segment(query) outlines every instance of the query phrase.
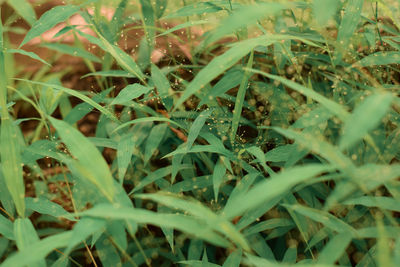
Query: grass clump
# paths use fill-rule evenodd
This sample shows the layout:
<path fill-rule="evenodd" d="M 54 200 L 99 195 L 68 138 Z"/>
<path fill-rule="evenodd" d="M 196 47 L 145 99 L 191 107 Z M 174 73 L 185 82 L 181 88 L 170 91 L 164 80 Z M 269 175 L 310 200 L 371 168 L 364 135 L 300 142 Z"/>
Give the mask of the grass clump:
<path fill-rule="evenodd" d="M 400 266 L 400 232 L 398 215 L 400 211 L 399 52 L 399 1 L 336 0 L 286 1 L 221 0 L 217 1 L 86 1 L 42 1 L 36 3 L 9 0 L 2 4 L 2 22 L 0 29 L 0 160 L 0 260 L 3 266 L 319 266 Z"/>

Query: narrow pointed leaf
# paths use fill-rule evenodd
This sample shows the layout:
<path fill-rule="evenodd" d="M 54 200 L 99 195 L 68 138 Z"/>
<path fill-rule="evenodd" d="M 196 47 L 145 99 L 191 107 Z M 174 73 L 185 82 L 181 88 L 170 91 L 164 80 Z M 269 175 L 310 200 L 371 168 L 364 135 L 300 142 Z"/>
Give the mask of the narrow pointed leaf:
<path fill-rule="evenodd" d="M 105 160 L 95 145 L 83 136 L 84 135 L 67 123 L 50 117 L 49 120 L 56 129 L 62 140 L 66 145 L 70 152 L 77 160 L 86 179 L 95 186 L 110 200 L 112 200 L 114 196 L 114 191 L 113 178 L 110 172 L 109 167 Z"/>
<path fill-rule="evenodd" d="M 340 149 L 342 150 L 350 147 L 365 136 L 368 132 L 378 126 L 379 123 L 383 117 L 388 111 L 390 107 L 391 103 L 393 99 L 393 95 L 389 93 L 382 93 L 369 96 L 358 106 L 356 108 L 351 115 L 346 121 L 343 127 L 343 133 L 340 140 L 339 145 Z"/>
<path fill-rule="evenodd" d="M 24 39 L 20 45 L 20 47 L 22 46 L 34 38 L 39 36 L 48 30 L 49 30 L 55 26 L 59 23 L 64 21 L 80 10 L 80 6 L 68 5 L 60 5 L 62 6 L 57 6 L 53 8 L 45 13 L 33 24 L 31 29 L 26 35 Z"/>
<path fill-rule="evenodd" d="M 265 204 L 279 196 L 284 197 L 284 194 L 297 184 L 310 179 L 321 173 L 332 170 L 332 166 L 316 165 L 307 165 L 309 166 L 296 167 L 279 173 L 272 178 L 270 178 L 257 184 L 247 192 L 234 199 L 230 200 L 230 205 L 224 209 L 224 216 L 228 218 L 233 218 L 264 203 Z M 242 200 L 246 198 L 246 202 Z"/>
<path fill-rule="evenodd" d="M 154 88 L 150 87 L 147 87 L 137 83 L 133 84 L 131 84 L 127 86 L 123 89 L 121 91 L 118 95 L 111 103 L 111 105 L 122 104 L 128 102 L 133 99 L 137 98 L 143 95 L 144 94 L 146 94 Z"/>

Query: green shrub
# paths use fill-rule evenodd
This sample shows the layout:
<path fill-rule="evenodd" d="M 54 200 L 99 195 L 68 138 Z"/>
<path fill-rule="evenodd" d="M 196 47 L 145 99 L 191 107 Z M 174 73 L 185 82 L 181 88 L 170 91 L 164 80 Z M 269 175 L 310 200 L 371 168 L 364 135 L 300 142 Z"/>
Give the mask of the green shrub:
<path fill-rule="evenodd" d="M 294 1 L 221 0 L 213 1 L 166 0 L 74 1 L 58 5 L 37 18 L 34 10 L 39 6 L 24 0 L 8 0 L 3 6 L 3 24 L 0 29 L 0 109 L 1 114 L 0 143 L 0 260 L 3 266 L 172 266 L 335 266 L 400 266 L 400 230 L 399 226 L 400 198 L 400 110 L 399 87 L 400 40 L 399 1 L 330 0 Z M 78 13 L 85 20 L 85 25 L 65 24 L 54 37 L 42 40 L 40 47 L 53 55 L 42 59 L 35 52 L 38 46 L 31 41 Z M 29 57 L 42 63 L 39 69 L 27 72 L 27 66 L 14 58 L 14 53 Z M 66 70 L 55 66 L 74 56 L 86 70 L 83 74 L 65 64 Z M 31 26 L 28 31 L 14 23 L 20 16 Z M 12 36 L 23 33 L 23 42 L 17 45 Z M 114 10 L 110 20 L 101 11 Z M 68 36 L 73 41 L 69 44 L 59 41 Z M 69 84 L 77 85 L 83 83 L 79 88 L 68 88 Z M 127 49 L 132 40 L 136 45 Z M 28 110 L 28 117 L 20 110 Z"/>

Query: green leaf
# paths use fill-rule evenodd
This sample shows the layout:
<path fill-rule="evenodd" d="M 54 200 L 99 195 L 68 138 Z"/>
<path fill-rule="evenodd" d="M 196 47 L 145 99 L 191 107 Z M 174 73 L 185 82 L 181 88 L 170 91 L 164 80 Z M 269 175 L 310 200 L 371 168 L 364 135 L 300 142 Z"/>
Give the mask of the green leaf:
<path fill-rule="evenodd" d="M 292 126 L 294 128 L 304 128 L 312 126 L 316 126 L 320 124 L 325 122 L 333 116 L 334 115 L 325 108 L 326 107 L 321 106 L 316 108 L 305 114 L 298 119 L 296 121 Z"/>
<path fill-rule="evenodd" d="M 238 249 L 229 254 L 229 255 L 222 266 L 223 267 L 239 267 L 242 259 L 242 250 Z"/>
<path fill-rule="evenodd" d="M 71 231 L 67 231 L 60 234 L 48 237 L 35 243 L 34 245 L 27 247 L 27 248 L 15 253 L 7 258 L 2 264 L 2 267 L 7 267 L 24 266 L 29 265 L 43 259 L 51 252 L 56 248 L 66 247 L 68 244 L 71 237 L 72 233 Z"/>
<path fill-rule="evenodd" d="M 27 56 L 31 58 L 39 61 L 46 65 L 51 66 L 50 64 L 41 58 L 36 54 L 33 52 L 29 52 L 22 49 L 8 49 L 4 52 L 9 53 L 11 53 L 16 54 L 16 53 Z"/>
<path fill-rule="evenodd" d="M 167 132 L 168 126 L 167 124 L 158 124 L 153 127 L 148 136 L 146 143 L 144 155 L 144 162 L 147 163 L 162 142 L 165 134 Z"/>
<path fill-rule="evenodd" d="M 278 81 L 296 91 L 318 102 L 333 114 L 337 115 L 339 119 L 344 120 L 350 115 L 343 106 L 316 92 L 309 88 L 303 86 L 297 83 L 282 77 L 270 74 L 259 70 L 251 69 L 252 72 L 260 74 L 274 80 Z"/>
<path fill-rule="evenodd" d="M 319 154 L 338 167 L 342 168 L 345 170 L 349 170 L 354 167 L 352 161 L 341 152 L 334 146 L 322 139 L 322 137 L 312 135 L 314 134 L 295 131 L 288 129 L 284 129 L 277 127 L 273 127 L 271 128 L 288 138 L 293 139 L 300 145 L 310 150 L 315 153 Z"/>
<path fill-rule="evenodd" d="M 251 75 L 249 71 L 247 70 L 246 70 L 241 81 L 237 94 L 235 102 L 235 106 L 233 111 L 232 126 L 230 135 L 231 141 L 232 143 L 235 139 L 236 133 L 239 126 L 239 122 L 241 118 L 243 106 L 245 98 L 245 96 L 248 86 L 248 82 Z M 254 54 L 254 50 L 252 50 L 249 57 L 247 65 L 247 69 L 251 68 L 253 64 Z"/>
<path fill-rule="evenodd" d="M 223 181 L 223 179 L 226 173 L 226 169 L 222 159 L 219 159 L 215 165 L 214 167 L 212 179 L 213 179 L 213 185 L 215 201 L 217 202 L 218 200 L 219 188 Z"/>
<path fill-rule="evenodd" d="M 251 146 L 253 147 L 246 148 L 246 152 L 247 150 L 251 155 L 255 156 L 258 161 L 264 169 L 267 172 L 271 175 L 273 175 L 274 172 L 266 165 L 266 161 L 267 161 L 265 156 L 263 152 L 260 148 L 256 146 Z"/>
<path fill-rule="evenodd" d="M 131 220 L 141 224 L 150 224 L 161 227 L 173 228 L 187 233 L 222 247 L 229 247 L 229 242 L 211 230 L 205 223 L 200 221 L 196 218 L 179 214 L 170 214 L 158 213 L 142 209 L 133 208 L 119 207 L 107 204 L 101 204 L 80 214 L 82 216 L 87 216 L 101 218 Z"/>
<path fill-rule="evenodd" d="M 140 180 L 139 183 L 137 183 L 131 193 L 134 193 L 141 190 L 142 189 L 146 186 L 156 181 L 165 177 L 170 174 L 171 174 L 172 170 L 172 168 L 171 166 L 167 166 L 167 167 L 160 168 L 150 173 L 145 177 Z"/>
<path fill-rule="evenodd" d="M 345 252 L 352 239 L 352 236 L 347 233 L 343 233 L 336 235 L 325 245 L 318 258 L 318 263 L 327 264 L 335 264 L 335 263 Z"/>
<path fill-rule="evenodd" d="M 114 132 L 116 132 L 124 128 L 137 123 L 156 122 L 154 121 L 163 122 L 167 122 L 172 124 L 181 128 L 183 128 L 183 126 L 176 122 L 164 117 L 143 117 L 145 118 L 140 118 L 132 120 L 128 122 L 122 124 L 115 129 L 114 128 Z"/>
<path fill-rule="evenodd" d="M 224 94 L 229 90 L 239 85 L 243 79 L 244 73 L 241 69 L 235 68 L 231 68 L 233 69 L 228 70 L 220 80 L 213 86 L 212 90 L 211 90 L 204 96 L 199 105 L 200 106 L 208 102 L 216 97 L 220 97 Z"/>
<path fill-rule="evenodd" d="M 188 137 L 186 145 L 186 150 L 189 151 L 197 138 L 206 121 L 213 111 L 212 109 L 208 109 L 203 111 L 202 111 L 195 120 L 192 125 L 189 131 Z"/>
<path fill-rule="evenodd" d="M 118 36 L 120 32 L 122 25 L 123 27 L 125 17 L 124 16 L 124 12 L 128 3 L 128 0 L 121 0 L 117 8 L 114 13 L 112 18 L 110 22 L 110 31 L 115 34 L 115 39 L 118 39 Z"/>
<path fill-rule="evenodd" d="M 286 7 L 280 3 L 274 2 L 276 3 L 258 3 L 242 7 L 236 10 L 225 19 L 221 21 L 217 29 L 205 40 L 206 44 L 212 43 L 218 40 L 228 34 L 231 34 L 240 29 L 244 27 L 249 26 L 256 23 L 261 19 L 268 16 L 276 14 L 280 11 Z"/>
<path fill-rule="evenodd" d="M 272 178 L 270 178 L 257 184 L 247 192 L 245 194 L 241 194 L 237 197 L 229 200 L 230 201 L 229 206 L 226 206 L 223 212 L 224 216 L 231 219 L 242 214 L 247 211 L 257 207 L 262 204 L 266 205 L 270 201 L 279 196 L 283 198 L 285 193 L 298 184 L 311 179 L 321 173 L 333 170 L 332 166 L 326 165 L 310 165 L 292 168 L 279 173 Z M 246 198 L 246 202 L 242 200 Z"/>
<path fill-rule="evenodd" d="M 286 208 L 303 215 L 317 222 L 319 222 L 325 226 L 339 233 L 345 233 L 351 237 L 357 234 L 356 230 L 351 226 L 335 216 L 327 212 L 311 208 L 296 204 L 297 205 L 291 205 L 281 204 Z"/>
<path fill-rule="evenodd" d="M 36 21 L 36 15 L 34 10 L 31 4 L 26 0 L 7 0 L 7 3 L 25 20 L 31 25 L 33 25 Z"/>
<path fill-rule="evenodd" d="M 286 145 L 278 146 L 277 147 L 273 149 L 268 151 L 265 155 L 265 161 L 270 162 L 283 162 L 287 161 L 290 157 L 295 151 L 296 149 L 296 145 L 290 144 Z"/>
<path fill-rule="evenodd" d="M 358 66 L 363 67 L 380 65 L 397 64 L 400 62 L 400 52 L 394 51 L 380 51 L 382 52 L 377 52 L 372 54 L 365 57 L 353 64 L 353 66 Z"/>
<path fill-rule="evenodd" d="M 229 4 L 225 1 L 209 1 L 205 2 L 197 2 L 193 4 L 188 5 L 165 17 L 166 18 L 184 17 L 188 16 L 197 15 L 203 15 L 209 13 L 214 13 L 220 11 L 225 9 L 223 8 L 228 8 Z M 218 5 L 215 2 L 222 5 L 220 6 Z"/>
<path fill-rule="evenodd" d="M 108 71 L 101 71 L 89 73 L 81 77 L 82 79 L 91 76 L 110 77 L 121 77 L 130 78 L 134 78 L 137 76 L 123 70 L 110 70 Z"/>
<path fill-rule="evenodd" d="M 89 41 L 95 41 L 96 44 L 100 44 L 102 49 L 106 52 L 110 53 L 121 67 L 125 70 L 138 78 L 142 82 L 144 82 L 145 75 L 142 72 L 139 67 L 136 63 L 131 56 L 126 53 L 120 48 L 119 47 L 108 42 L 101 34 L 97 32 L 98 35 L 100 39 L 98 42 L 98 39 L 90 38 Z"/>
<path fill-rule="evenodd" d="M 121 266 L 121 258 L 111 240 L 113 240 L 111 238 L 105 235 L 102 235 L 96 243 L 96 250 L 103 266 Z"/>
<path fill-rule="evenodd" d="M 143 194 L 136 196 L 145 199 L 149 199 L 157 202 L 168 207 L 181 210 L 200 218 L 210 227 L 228 237 L 238 245 L 248 252 L 250 249 L 246 239 L 244 239 L 243 235 L 235 228 L 231 222 L 222 217 L 217 215 L 206 207 L 201 203 L 197 201 L 189 199 L 185 199 L 169 193 L 168 194 L 161 193 L 157 194 Z"/>
<path fill-rule="evenodd" d="M 187 28 L 193 26 L 204 24 L 209 24 L 210 22 L 206 20 L 200 20 L 196 21 L 188 21 L 184 23 L 180 24 L 166 30 L 160 34 L 155 37 L 157 37 L 166 35 L 178 30 Z"/>
<path fill-rule="evenodd" d="M 98 57 L 91 53 L 87 51 L 76 46 L 72 46 L 64 44 L 58 43 L 47 43 L 40 46 L 44 47 L 57 51 L 64 54 L 73 56 L 87 59 L 94 62 L 100 63 L 102 62 Z"/>
<path fill-rule="evenodd" d="M 13 216 L 15 213 L 15 209 L 13 200 L 7 187 L 6 184 L 2 171 L 2 168 L 0 163 L 0 199 L 2 207 L 11 215 Z"/>
<path fill-rule="evenodd" d="M 36 198 L 27 197 L 25 198 L 26 208 L 27 210 L 31 210 L 39 213 L 43 215 L 45 214 L 48 215 L 56 217 L 61 217 L 73 221 L 77 219 L 74 219 L 73 215 L 66 211 L 64 208 L 57 204 L 47 199 L 42 197 Z"/>
<path fill-rule="evenodd" d="M 292 220 L 283 218 L 275 218 L 273 219 L 265 220 L 265 221 L 258 223 L 253 226 L 246 229 L 244 233 L 247 236 L 264 231 L 269 230 L 270 230 L 281 227 L 286 227 L 294 225 L 294 223 Z"/>
<path fill-rule="evenodd" d="M 20 47 L 22 46 L 34 38 L 39 36 L 48 30 L 49 30 L 58 24 L 58 23 L 63 22 L 76 13 L 80 10 L 80 6 L 68 5 L 60 5 L 62 6 L 57 6 L 48 11 L 41 16 L 32 26 L 32 27 L 26 35 L 24 39 L 20 45 Z"/>
<path fill-rule="evenodd" d="M 314 15 L 316 19 L 317 25 L 322 28 L 326 26 L 329 21 L 335 14 L 338 8 L 338 6 L 340 2 L 340 0 L 313 0 L 313 9 Z"/>
<path fill-rule="evenodd" d="M 14 221 L 14 234 L 16 243 L 19 251 L 22 251 L 28 249 L 32 246 L 36 245 L 36 244 L 39 240 L 39 238 L 36 232 L 34 227 L 29 219 L 19 219 L 19 218 Z M 32 264 L 28 266 L 46 266 L 44 259 L 42 259 Z"/>
<path fill-rule="evenodd" d="M 25 194 L 25 189 L 22 171 L 22 163 L 18 133 L 16 132 L 19 130 L 14 124 L 10 118 L 6 118 L 2 115 L 1 121 L 0 146 L 0 153 L 2 165 L 1 165 L 5 182 L 9 192 L 12 197 L 18 213 L 21 217 L 25 217 L 25 204 L 24 200 Z"/>
<path fill-rule="evenodd" d="M 343 133 L 340 139 L 339 144 L 340 149 L 343 150 L 352 146 L 359 140 L 365 136 L 368 132 L 378 126 L 381 120 L 389 110 L 391 103 L 393 99 L 393 95 L 389 93 L 378 93 L 367 97 L 359 106 L 357 106 L 351 115 L 346 121 L 343 127 Z"/>
<path fill-rule="evenodd" d="M 23 79 L 17 79 L 15 80 L 19 80 L 34 84 L 50 87 L 55 89 L 60 90 L 68 94 L 76 97 L 99 110 L 101 112 L 106 116 L 112 120 L 116 122 L 120 122 L 119 121 L 112 112 L 111 112 L 94 101 L 88 97 L 81 93 L 75 90 L 67 88 L 64 87 L 56 84 L 51 83 L 47 83 L 37 82 L 29 80 Z"/>
<path fill-rule="evenodd" d="M 339 27 L 338 34 L 336 42 L 336 49 L 334 53 L 334 64 L 338 64 L 345 54 L 349 49 L 350 42 L 353 35 L 356 30 L 359 23 L 361 19 L 361 15 L 364 2 L 364 0 L 349 0 L 345 9 L 343 17 Z"/>
<path fill-rule="evenodd" d="M 10 240 L 14 240 L 15 239 L 14 237 L 13 224 L 10 220 L 6 219 L 3 215 L 0 214 L 0 234 L 4 236 L 6 238 Z"/>
<path fill-rule="evenodd" d="M 294 264 L 296 263 L 297 255 L 297 248 L 295 245 L 294 247 L 290 247 L 286 250 L 283 259 L 282 257 L 282 262 L 287 263 Z"/>
<path fill-rule="evenodd" d="M 380 197 L 366 196 L 362 196 L 362 197 L 350 199 L 343 202 L 343 204 L 348 205 L 362 205 L 366 207 L 379 207 L 377 208 L 393 211 L 400 212 L 400 208 L 398 200 L 395 199 L 390 197 Z"/>
<path fill-rule="evenodd" d="M 49 120 L 56 129 L 62 140 L 66 145 L 71 154 L 76 158 L 77 168 L 87 180 L 98 188 L 101 193 L 111 201 L 114 196 L 114 191 L 113 178 L 110 172 L 108 165 L 97 148 L 81 133 L 66 122 L 49 117 Z"/>
<path fill-rule="evenodd" d="M 186 261 L 179 261 L 178 263 L 186 266 L 195 267 L 220 267 L 220 265 L 208 262 L 197 260 L 188 260 Z M 206 255 L 205 253 L 204 255 Z"/>
<path fill-rule="evenodd" d="M 122 183 L 124 178 L 128 167 L 131 162 L 134 147 L 136 142 L 135 133 L 134 133 L 130 131 L 122 136 L 117 146 L 117 151 L 118 173 L 118 177 L 122 185 Z"/>
<path fill-rule="evenodd" d="M 187 87 L 183 94 L 175 105 L 175 109 L 185 102 L 188 98 L 199 90 L 203 88 L 210 82 L 235 64 L 239 60 L 250 52 L 254 48 L 259 45 L 268 45 L 270 42 L 268 36 L 262 36 L 260 37 L 243 41 L 236 44 L 226 52 L 223 54 L 214 58 L 208 65 L 201 69 L 201 70 L 190 83 Z"/>
<path fill-rule="evenodd" d="M 172 99 L 168 97 L 170 94 L 171 87 L 169 82 L 165 75 L 162 72 L 156 65 L 152 64 L 151 67 L 151 73 L 153 82 L 163 103 L 167 110 L 171 109 L 173 105 Z"/>
<path fill-rule="evenodd" d="M 84 241 L 90 236 L 99 231 L 103 232 L 105 229 L 106 225 L 106 221 L 102 219 L 92 218 L 88 218 L 86 217 L 79 220 L 79 222 L 74 225 L 74 227 L 72 231 L 72 235 L 70 239 L 65 253 L 68 255 L 72 250 L 75 246 Z"/>
<path fill-rule="evenodd" d="M 127 86 L 123 89 L 121 91 L 114 99 L 111 103 L 111 105 L 122 104 L 128 102 L 133 99 L 137 98 L 143 95 L 143 94 L 147 94 L 149 91 L 153 90 L 153 87 L 147 87 L 142 85 L 138 83 L 134 83 L 136 84 L 131 84 Z"/>

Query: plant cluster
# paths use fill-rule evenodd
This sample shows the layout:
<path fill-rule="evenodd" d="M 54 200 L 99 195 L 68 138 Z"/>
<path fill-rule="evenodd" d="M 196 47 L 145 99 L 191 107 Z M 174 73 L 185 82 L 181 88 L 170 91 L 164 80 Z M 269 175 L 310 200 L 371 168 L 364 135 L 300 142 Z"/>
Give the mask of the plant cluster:
<path fill-rule="evenodd" d="M 400 127 L 400 70 L 400 1 L 337 0 L 289 1 L 257 0 L 127 0 L 51 1 L 3 0 L 0 27 L 0 254 L 1 266 L 264 266 L 400 266 Z M 38 11 L 49 3 L 54 8 Z"/>

